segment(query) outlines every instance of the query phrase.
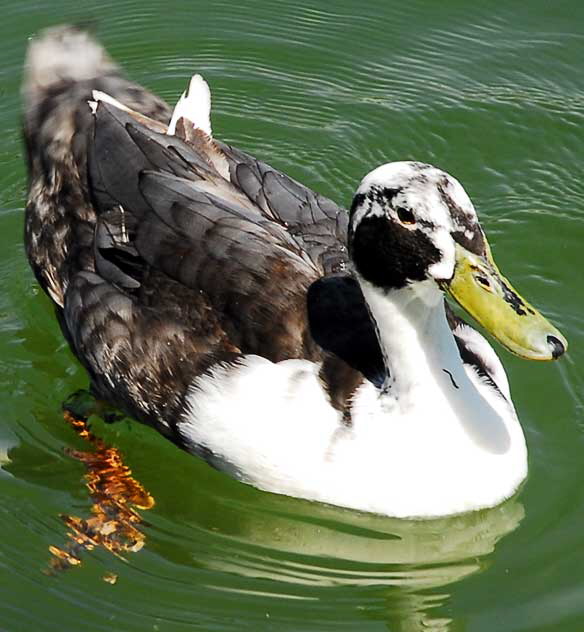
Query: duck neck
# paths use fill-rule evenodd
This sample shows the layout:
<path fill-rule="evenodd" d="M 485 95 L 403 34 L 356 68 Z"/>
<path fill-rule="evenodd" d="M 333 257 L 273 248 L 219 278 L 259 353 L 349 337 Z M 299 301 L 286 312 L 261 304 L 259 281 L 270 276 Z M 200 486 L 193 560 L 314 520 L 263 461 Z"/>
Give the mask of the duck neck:
<path fill-rule="evenodd" d="M 361 278 L 360 284 L 376 329 L 386 369 L 383 393 L 402 408 L 408 408 L 427 391 L 437 387 L 441 390 L 457 389 L 464 378 L 462 364 L 458 350 L 446 318 L 443 294 L 433 281 L 416 282 L 400 289 L 386 290 L 373 285 Z"/>

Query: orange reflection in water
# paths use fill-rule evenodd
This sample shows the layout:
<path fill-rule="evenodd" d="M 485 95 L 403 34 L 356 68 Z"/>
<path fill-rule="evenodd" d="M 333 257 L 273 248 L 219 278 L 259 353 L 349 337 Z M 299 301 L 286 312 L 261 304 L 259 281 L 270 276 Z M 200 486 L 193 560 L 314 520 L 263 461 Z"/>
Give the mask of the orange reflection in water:
<path fill-rule="evenodd" d="M 61 515 L 62 519 L 69 528 L 69 541 L 62 549 L 51 545 L 49 549 L 53 556 L 50 562 L 48 573 L 54 573 L 81 564 L 83 552 L 100 546 L 119 557 L 128 552 L 137 552 L 144 546 L 145 536 L 138 527 L 143 520 L 136 509 L 148 510 L 154 506 L 154 499 L 142 485 L 131 476 L 131 470 L 124 464 L 121 454 L 116 448 L 107 446 L 89 430 L 87 420 L 77 418 L 68 411 L 64 411 L 64 418 L 72 426 L 79 436 L 92 445 L 93 449 L 89 451 L 68 450 L 68 453 L 74 458 L 84 463 L 87 470 L 85 477 L 88 490 L 93 501 L 91 509 L 92 516 L 87 519 L 69 515 Z M 116 576 L 109 573 L 103 578 L 110 583 L 115 583 Z"/>

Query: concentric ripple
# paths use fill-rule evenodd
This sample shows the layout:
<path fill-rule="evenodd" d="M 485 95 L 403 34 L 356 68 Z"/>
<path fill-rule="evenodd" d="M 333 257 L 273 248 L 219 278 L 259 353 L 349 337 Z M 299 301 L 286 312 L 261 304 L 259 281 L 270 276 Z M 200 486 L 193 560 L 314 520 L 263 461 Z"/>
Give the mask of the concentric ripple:
<path fill-rule="evenodd" d="M 162 631 L 205 630 L 356 630 L 581 631 L 584 627 L 582 572 L 584 565 L 584 388 L 582 260 L 581 245 L 584 238 L 584 161 L 582 134 L 584 118 L 583 5 L 575 0 L 551 10 L 549 3 L 456 2 L 334 2 L 268 0 L 158 3 L 148 0 L 20 3 L 8 0 L 3 8 L 0 171 L 0 506 L 0 628 L 13 631 L 86 630 Z M 19 130 L 19 86 L 26 39 L 39 28 L 65 21 L 93 21 L 100 37 L 132 77 L 174 102 L 193 72 L 203 73 L 213 93 L 213 126 L 216 136 L 256 155 L 347 207 L 362 175 L 388 160 L 413 159 L 434 163 L 458 177 L 474 201 L 504 274 L 563 330 L 571 344 L 569 356 L 556 365 L 531 365 L 499 352 L 508 370 L 513 394 L 530 448 L 530 477 L 518 497 L 491 511 L 427 522 L 393 520 L 263 493 L 234 481 L 181 452 L 150 430 L 126 421 L 108 425 L 96 420 L 91 428 L 156 501 L 142 517 L 143 548 L 117 557 L 98 545 L 81 556 L 81 564 L 50 577 L 44 574 L 50 559 L 49 547 L 65 548 L 69 536 L 59 515 L 90 517 L 93 502 L 84 483 L 85 466 L 67 453 L 88 448 L 61 417 L 61 402 L 87 384 L 85 375 L 64 344 L 49 303 L 40 293 L 25 262 L 22 244 L 22 211 L 26 186 Z"/>

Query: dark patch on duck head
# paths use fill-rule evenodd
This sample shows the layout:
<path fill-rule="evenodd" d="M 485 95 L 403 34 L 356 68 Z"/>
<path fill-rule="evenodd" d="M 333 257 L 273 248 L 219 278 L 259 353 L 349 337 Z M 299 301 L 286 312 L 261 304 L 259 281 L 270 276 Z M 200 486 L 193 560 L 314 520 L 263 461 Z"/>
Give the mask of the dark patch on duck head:
<path fill-rule="evenodd" d="M 403 191 L 402 187 L 391 188 L 389 187 L 372 187 L 369 194 L 371 198 L 375 200 L 382 207 L 386 206 L 391 207 L 393 206 L 393 202 L 396 196 Z"/>
<path fill-rule="evenodd" d="M 484 256 L 486 252 L 484 234 L 478 225 L 476 228 L 472 228 L 472 237 L 469 238 L 465 231 L 455 231 L 451 233 L 453 240 L 467 250 L 472 253 L 480 256 Z"/>
<path fill-rule="evenodd" d="M 362 207 L 365 203 L 369 203 L 369 209 L 374 201 L 382 207 L 392 206 L 396 196 L 403 191 L 403 187 L 396 187 L 396 188 L 372 186 L 367 193 L 357 193 L 354 197 L 350 209 L 350 217 L 353 217 L 356 210 Z"/>
<path fill-rule="evenodd" d="M 454 200 L 447 190 L 448 182 L 448 178 L 444 178 L 437 186 L 438 191 L 443 202 L 447 206 L 454 225 L 459 228 L 451 233 L 452 239 L 471 253 L 482 256 L 486 253 L 486 248 L 484 234 L 478 222 L 473 218 L 468 216 L 465 212 Z M 471 234 L 470 238 L 468 233 Z"/>
<path fill-rule="evenodd" d="M 357 193 L 354 197 L 350 209 L 350 217 L 352 217 L 357 209 L 361 207 L 365 202 L 367 198 L 365 194 L 361 193 Z"/>
<path fill-rule="evenodd" d="M 386 217 L 364 217 L 349 235 L 349 251 L 357 270 L 362 277 L 376 286 L 388 289 L 397 289 L 405 287 L 410 282 L 426 280 L 429 266 L 441 260 L 441 253 L 426 234 L 421 230 L 404 227 Z"/>

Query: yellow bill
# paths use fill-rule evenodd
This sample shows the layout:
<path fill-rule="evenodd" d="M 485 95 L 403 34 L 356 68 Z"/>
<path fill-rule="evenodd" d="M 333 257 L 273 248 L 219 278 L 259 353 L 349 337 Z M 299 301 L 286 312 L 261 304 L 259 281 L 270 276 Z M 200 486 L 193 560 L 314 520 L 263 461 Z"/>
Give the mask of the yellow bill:
<path fill-rule="evenodd" d="M 454 275 L 447 289 L 454 299 L 477 321 L 495 337 L 508 350 L 521 357 L 533 360 L 555 360 L 567 350 L 567 342 L 559 330 L 549 323 L 545 317 L 519 295 L 507 280 L 500 273 L 493 260 L 488 243 L 485 256 L 473 254 L 462 246 L 456 243 L 456 261 Z"/>

